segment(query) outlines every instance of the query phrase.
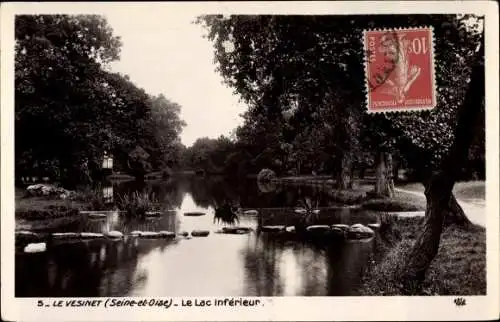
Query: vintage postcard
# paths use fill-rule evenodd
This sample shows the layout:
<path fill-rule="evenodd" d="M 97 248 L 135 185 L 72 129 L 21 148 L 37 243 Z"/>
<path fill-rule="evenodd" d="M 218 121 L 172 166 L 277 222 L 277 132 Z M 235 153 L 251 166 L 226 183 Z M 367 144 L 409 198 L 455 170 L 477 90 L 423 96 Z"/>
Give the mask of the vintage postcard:
<path fill-rule="evenodd" d="M 499 317 L 499 203 L 498 4 L 488 1 L 261 2 L 141 3 L 3 3 L 1 9 L 1 122 L 2 320 L 12 321 L 229 321 L 492 320 Z"/>

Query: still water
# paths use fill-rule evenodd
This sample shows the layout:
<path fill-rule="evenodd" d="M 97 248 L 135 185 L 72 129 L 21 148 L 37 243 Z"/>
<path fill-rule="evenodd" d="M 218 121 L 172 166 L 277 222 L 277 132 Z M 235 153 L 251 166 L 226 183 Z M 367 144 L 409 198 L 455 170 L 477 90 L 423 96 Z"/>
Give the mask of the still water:
<path fill-rule="evenodd" d="M 16 296 L 26 297 L 129 296 L 338 296 L 355 295 L 363 269 L 369 261 L 374 245 L 373 240 L 320 244 L 282 237 L 278 234 L 259 232 L 259 225 L 287 225 L 295 215 L 293 211 L 306 198 L 322 210 L 315 223 L 320 224 L 376 223 L 376 214 L 335 204 L 321 189 L 306 187 L 260 186 L 254 181 L 231 183 L 221 178 L 181 178 L 165 182 L 112 184 L 104 190 L 109 198 L 132 191 L 145 191 L 156 195 L 170 211 L 157 218 L 138 220 L 128 220 L 119 213 L 109 213 L 106 218 L 92 219 L 86 217 L 78 218 L 52 230 L 59 232 L 104 232 L 118 230 L 126 234 L 134 230 L 188 232 L 197 229 L 210 230 L 208 237 L 177 237 L 171 240 L 124 237 L 122 241 L 102 240 L 67 242 L 48 247 L 47 252 L 28 254 L 16 251 Z M 252 233 L 240 235 L 218 234 L 214 232 L 232 224 L 215 218 L 215 210 L 226 202 L 247 209 L 259 209 L 259 214 L 241 214 L 236 225 L 253 228 Z M 192 211 L 205 212 L 204 216 L 190 217 L 183 214 Z"/>

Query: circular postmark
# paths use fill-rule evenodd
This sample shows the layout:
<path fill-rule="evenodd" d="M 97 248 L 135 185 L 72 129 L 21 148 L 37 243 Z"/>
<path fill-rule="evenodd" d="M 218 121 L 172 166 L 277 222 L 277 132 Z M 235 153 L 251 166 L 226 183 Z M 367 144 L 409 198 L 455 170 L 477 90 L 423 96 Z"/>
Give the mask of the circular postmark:
<path fill-rule="evenodd" d="M 382 34 L 379 38 L 373 39 L 364 39 L 365 42 L 366 54 L 368 65 L 367 67 L 369 71 L 366 76 L 369 89 L 373 91 L 385 83 L 389 78 L 391 74 L 395 69 L 400 58 L 400 40 L 396 30 L 388 30 Z M 384 56 L 382 62 L 375 64 L 374 59 L 380 55 Z"/>

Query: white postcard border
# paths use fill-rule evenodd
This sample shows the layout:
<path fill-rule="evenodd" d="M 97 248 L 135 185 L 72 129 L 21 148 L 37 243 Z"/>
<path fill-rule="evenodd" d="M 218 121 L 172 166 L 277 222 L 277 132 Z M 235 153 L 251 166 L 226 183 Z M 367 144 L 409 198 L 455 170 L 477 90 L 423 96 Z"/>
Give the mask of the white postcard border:
<path fill-rule="evenodd" d="M 498 6 L 496 2 L 484 1 L 385 2 L 381 1 L 357 2 L 260 2 L 134 3 L 3 3 L 1 7 L 1 85 L 1 213 L 2 235 L 1 273 L 2 320 L 25 320 L 54 321 L 59 320 L 104 321 L 148 320 L 153 321 L 176 320 L 354 320 L 468 320 L 494 319 L 498 317 L 499 289 L 499 183 L 498 73 Z M 158 308 L 71 308 L 67 307 L 37 309 L 36 299 L 14 297 L 14 263 L 13 259 L 14 205 L 14 112 L 14 80 L 13 73 L 14 49 L 13 20 L 14 14 L 55 13 L 99 13 L 107 10 L 124 11 L 128 8 L 155 11 L 150 7 L 167 7 L 172 10 L 193 11 L 193 16 L 204 13 L 289 14 L 403 14 L 475 13 L 485 15 L 486 111 L 486 154 L 487 166 L 486 173 L 487 249 L 487 296 L 464 297 L 468 305 L 461 307 L 454 306 L 453 297 L 446 296 L 428 297 L 287 297 L 261 298 L 265 304 L 259 308 L 232 307 Z"/>

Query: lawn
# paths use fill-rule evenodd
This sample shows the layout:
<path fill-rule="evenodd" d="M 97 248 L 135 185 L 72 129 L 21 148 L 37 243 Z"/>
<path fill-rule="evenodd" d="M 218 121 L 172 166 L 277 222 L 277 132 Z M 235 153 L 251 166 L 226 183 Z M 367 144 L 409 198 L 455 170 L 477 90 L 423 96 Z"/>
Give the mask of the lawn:
<path fill-rule="evenodd" d="M 466 201 L 471 200 L 485 199 L 485 181 L 467 181 L 465 182 L 457 182 L 454 187 L 453 191 L 457 199 Z M 424 193 L 424 186 L 419 183 L 410 183 L 406 184 L 398 185 L 398 188 L 403 188 L 401 189 L 407 190 Z"/>
<path fill-rule="evenodd" d="M 31 197 L 26 196 L 25 190 L 16 188 L 15 193 L 15 208 L 16 218 L 23 219 L 43 219 L 59 217 L 63 217 L 76 214 L 80 210 L 84 209 L 87 204 L 81 201 L 62 199 L 55 197 Z"/>

